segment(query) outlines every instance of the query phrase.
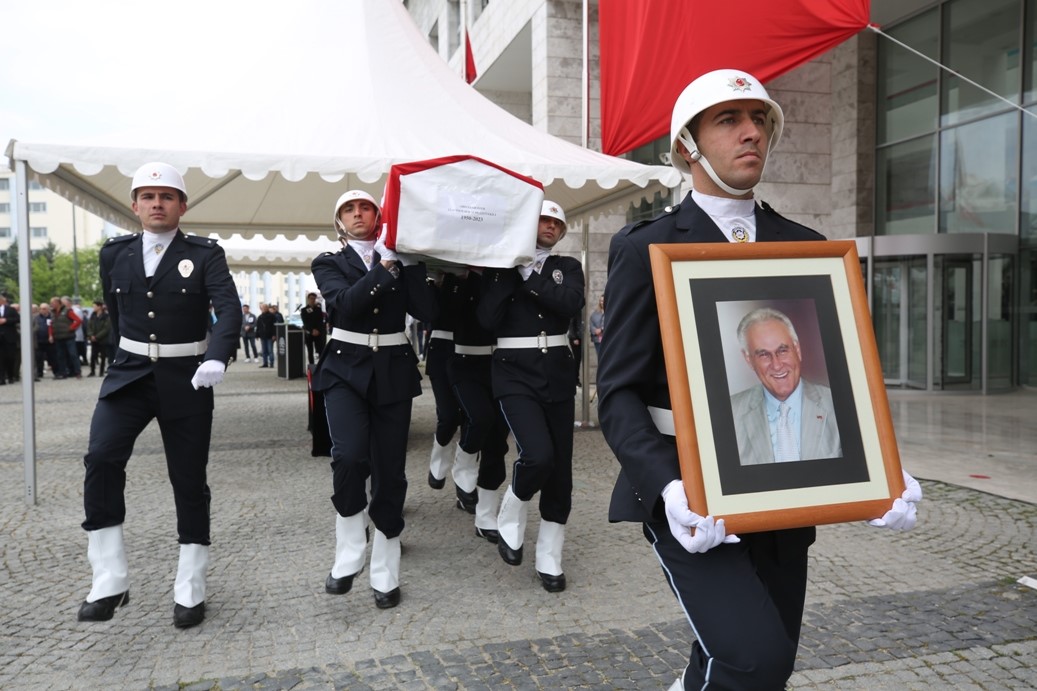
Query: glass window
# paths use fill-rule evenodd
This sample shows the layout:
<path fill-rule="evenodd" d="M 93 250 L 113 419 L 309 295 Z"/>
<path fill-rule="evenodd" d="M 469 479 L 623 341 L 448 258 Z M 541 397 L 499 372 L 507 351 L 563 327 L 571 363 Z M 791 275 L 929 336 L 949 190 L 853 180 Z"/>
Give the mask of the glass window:
<path fill-rule="evenodd" d="M 0 178 L 0 190 L 6 190 L 10 189 L 10 178 Z"/>
<path fill-rule="evenodd" d="M 0 213 L 10 213 L 10 203 L 4 202 L 0 204 Z"/>
<path fill-rule="evenodd" d="M 11 238 L 11 227 L 0 227 L 0 238 Z"/>
<path fill-rule="evenodd" d="M 895 43 L 880 39 L 878 46 L 878 143 L 895 141 L 934 130 L 937 124 L 937 111 L 938 67 Z M 888 31 L 890 35 L 934 60 L 938 60 L 938 25 L 939 11 L 937 7 Z"/>
<path fill-rule="evenodd" d="M 1023 129 L 1021 175 L 1022 180 L 1020 206 L 1020 237 L 1024 244 L 1037 244 L 1037 117 L 1023 116 Z M 1037 114 L 1037 108 L 1030 108 L 1030 112 Z"/>
<path fill-rule="evenodd" d="M 631 203 L 627 212 L 627 222 L 632 223 L 643 220 L 651 219 L 664 212 L 665 208 L 670 204 L 671 197 L 669 193 L 656 192 L 651 202 L 643 198 L 638 204 Z"/>
<path fill-rule="evenodd" d="M 934 223 L 936 182 L 935 159 L 935 137 L 928 136 L 878 150 L 877 161 L 876 199 L 877 204 L 876 233 L 885 235 L 934 233 Z"/>
<path fill-rule="evenodd" d="M 38 182 L 33 180 L 34 181 L 29 181 L 28 186 L 29 190 L 42 190 L 43 186 Z"/>
<path fill-rule="evenodd" d="M 1026 15 L 1024 46 L 1028 46 L 1028 55 L 1024 59 L 1024 64 L 1028 66 L 1027 72 L 1025 76 L 1025 88 L 1024 103 L 1032 103 L 1037 100 L 1037 50 L 1033 49 L 1037 36 L 1037 0 L 1026 0 Z"/>
<path fill-rule="evenodd" d="M 47 202 L 29 202 L 29 211 L 35 213 L 43 213 L 47 211 Z"/>
<path fill-rule="evenodd" d="M 47 238 L 47 227 L 31 227 L 31 237 L 36 238 Z"/>
<path fill-rule="evenodd" d="M 1014 233 L 1017 213 L 1018 129 L 1019 114 L 1013 112 L 943 131 L 940 137 L 940 191 L 939 232 L 955 233 L 970 232 Z"/>
<path fill-rule="evenodd" d="M 944 19 L 943 64 L 1013 102 L 1018 102 L 1020 78 L 1020 0 L 953 0 L 944 5 Z M 943 79 L 942 115 L 944 124 L 953 124 L 1005 108 L 1006 104 L 947 72 Z"/>

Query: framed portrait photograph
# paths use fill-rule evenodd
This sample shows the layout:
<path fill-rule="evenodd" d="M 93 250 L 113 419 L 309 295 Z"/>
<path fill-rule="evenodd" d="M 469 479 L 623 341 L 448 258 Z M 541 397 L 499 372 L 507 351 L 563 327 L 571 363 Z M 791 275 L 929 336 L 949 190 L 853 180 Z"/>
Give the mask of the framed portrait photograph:
<path fill-rule="evenodd" d="M 663 244 L 649 246 L 681 473 L 692 511 L 724 519 L 730 534 L 881 518 L 905 487 L 856 246 L 852 240 L 778 243 Z"/>

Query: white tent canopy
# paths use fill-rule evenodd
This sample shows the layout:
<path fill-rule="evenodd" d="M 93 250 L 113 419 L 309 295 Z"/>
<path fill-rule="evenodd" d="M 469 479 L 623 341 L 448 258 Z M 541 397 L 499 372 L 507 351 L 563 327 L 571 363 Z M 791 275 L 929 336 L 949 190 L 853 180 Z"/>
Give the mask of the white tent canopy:
<path fill-rule="evenodd" d="M 191 204 L 182 226 L 190 233 L 273 237 L 326 236 L 330 231 L 331 207 L 341 190 L 362 187 L 379 197 L 391 164 L 458 154 L 473 154 L 545 183 L 546 195 L 571 211 L 592 209 L 597 199 L 657 182 L 674 187 L 680 178 L 671 168 L 641 165 L 579 147 L 540 131 L 514 117 L 469 87 L 430 47 L 399 0 L 351 0 L 347 2 L 248 3 L 248 20 L 234 28 L 223 26 L 214 36 L 227 59 L 214 59 L 210 70 L 184 81 L 182 87 L 168 92 L 158 83 L 155 90 L 173 105 L 146 99 L 147 79 L 132 86 L 135 129 L 91 144 L 49 144 L 12 141 L 6 152 L 12 163 L 23 160 L 42 183 L 95 214 L 129 230 L 140 228 L 130 209 L 128 179 L 139 165 L 152 159 L 168 162 L 184 173 Z M 234 87 L 256 73 L 268 75 L 263 88 L 240 92 Z"/>

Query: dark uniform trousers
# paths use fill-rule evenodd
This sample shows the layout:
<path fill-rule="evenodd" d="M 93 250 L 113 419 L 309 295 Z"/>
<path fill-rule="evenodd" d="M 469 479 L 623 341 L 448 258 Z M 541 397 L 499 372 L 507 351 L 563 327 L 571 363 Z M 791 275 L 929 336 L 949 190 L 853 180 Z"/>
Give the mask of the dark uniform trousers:
<path fill-rule="evenodd" d="M 435 402 L 437 423 L 435 433 L 436 443 L 440 446 L 448 445 L 461 425 L 462 417 L 458 402 L 454 394 L 448 372 L 448 367 L 454 353 L 454 341 L 430 336 L 425 351 L 425 373 L 429 378 Z M 430 325 L 431 332 L 438 331 L 456 332 L 458 311 L 460 282 L 454 274 L 444 274 L 440 283 L 436 288 L 437 317 Z"/>
<path fill-rule="evenodd" d="M 505 457 L 508 451 L 507 438 L 509 430 L 499 407 L 494 400 L 492 385 L 492 360 L 489 347 L 496 343 L 495 334 L 479 325 L 477 307 L 483 291 L 481 275 L 470 271 L 466 278 L 460 281 L 450 308 L 456 316 L 455 343 L 461 348 L 468 346 L 486 348 L 487 354 L 456 352 L 448 363 L 447 372 L 463 418 L 459 446 L 465 453 L 479 453 L 479 468 L 476 486 L 489 490 L 497 490 L 506 478 Z"/>
<path fill-rule="evenodd" d="M 383 404 L 374 403 L 375 398 L 372 393 L 361 395 L 346 383 L 325 389 L 324 397 L 332 445 L 333 504 L 341 516 L 352 516 L 367 507 L 370 518 L 377 528 L 390 539 L 399 536 L 404 529 L 403 508 L 408 484 L 405 475 L 406 453 L 412 408 L 412 398 Z M 371 477 L 371 501 L 368 507 L 366 480 Z"/>
<path fill-rule="evenodd" d="M 127 464 L 137 437 L 152 419 L 158 419 L 177 511 L 179 543 L 210 545 L 210 492 L 206 478 L 214 400 L 212 388 L 194 389 L 190 382 L 200 363 L 208 359 L 228 363 L 234 353 L 241 324 L 241 305 L 222 249 L 211 239 L 176 233 L 151 278 L 145 278 L 140 235 L 120 236 L 109 240 L 100 251 L 101 276 L 112 327 L 111 338 L 122 336 L 139 343 L 178 344 L 208 340 L 204 355 L 160 358 L 156 360 L 118 348 L 102 384 L 92 421 L 85 465 L 83 529 L 91 531 L 122 524 L 125 517 L 124 493 Z M 209 311 L 210 304 L 219 318 L 213 325 Z"/>
<path fill-rule="evenodd" d="M 573 428 L 575 413 L 576 373 L 567 339 L 565 345 L 542 348 L 497 348 L 492 357 L 492 390 L 514 439 L 519 456 L 513 467 L 512 490 L 521 501 L 529 501 L 537 491 L 541 492 L 539 507 L 543 520 L 566 524 L 571 509 Z M 534 272 L 524 282 L 516 269 L 486 269 L 483 274 L 483 293 L 476 310 L 480 324 L 500 338 L 527 338 L 539 335 L 567 337 L 570 321 L 583 308 L 584 278 L 581 263 L 572 257 L 547 256 L 540 272 Z"/>
<path fill-rule="evenodd" d="M 684 675 L 684 689 L 742 689 L 766 691 L 784 689 L 795 663 L 806 588 L 808 551 L 816 536 L 814 527 L 739 535 L 741 543 L 723 544 L 702 554 L 686 552 L 670 533 L 660 493 L 669 482 L 681 476 L 674 438 L 658 431 L 646 407 L 670 408 L 670 403 L 648 247 L 655 243 L 727 242 L 726 237 L 690 196 L 656 219 L 624 228 L 613 238 L 609 256 L 609 277 L 606 293 L 608 338 L 602 340 L 598 374 L 599 414 L 603 432 L 622 467 L 609 507 L 609 520 L 641 522 L 669 584 L 689 620 L 696 637 Z M 785 219 L 766 207 L 756 209 L 757 241 L 824 240 L 817 232 Z"/>
<path fill-rule="evenodd" d="M 327 344 L 312 375 L 312 391 L 323 393 L 332 446 L 333 504 L 340 516 L 350 517 L 367 507 L 371 521 L 389 540 L 399 536 L 404 529 L 403 508 L 408 484 L 405 476 L 406 454 L 413 398 L 422 393 L 416 355 L 410 344 L 370 346 L 343 342 L 333 338 Z M 335 253 L 326 253 L 316 258 L 311 265 L 315 279 L 325 300 L 335 328 L 362 334 L 391 334 L 403 332 L 406 314 L 431 321 L 437 310 L 432 288 L 428 285 L 424 263 L 402 268 L 398 279 L 380 264 L 377 251 L 370 272 L 352 246 Z M 371 497 L 368 503 L 366 482 L 371 477 Z"/>
<path fill-rule="evenodd" d="M 159 409 L 159 394 L 154 375 L 146 375 L 104 398 L 98 400 L 91 423 L 89 447 L 84 459 L 86 469 L 84 491 L 86 519 L 82 526 L 89 531 L 123 524 L 126 512 L 124 494 L 127 464 L 137 438 L 151 420 L 157 419 L 165 452 L 168 474 L 174 493 L 180 544 L 210 545 L 210 490 L 207 484 L 206 473 L 212 423 L 212 410 L 186 417 L 164 415 Z"/>

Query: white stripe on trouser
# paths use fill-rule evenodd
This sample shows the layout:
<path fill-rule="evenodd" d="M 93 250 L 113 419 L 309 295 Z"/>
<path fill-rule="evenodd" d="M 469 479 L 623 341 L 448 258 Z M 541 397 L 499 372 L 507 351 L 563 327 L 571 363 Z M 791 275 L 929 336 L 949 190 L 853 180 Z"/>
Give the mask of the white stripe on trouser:
<path fill-rule="evenodd" d="M 88 532 L 88 559 L 92 569 L 92 588 L 86 599 L 87 602 L 95 602 L 103 598 L 123 593 L 128 590 L 128 565 L 124 547 L 122 524 Z"/>
<path fill-rule="evenodd" d="M 336 541 L 335 560 L 331 572 L 332 578 L 341 578 L 354 575 L 360 572 L 364 565 L 366 546 L 366 536 L 365 531 L 367 519 L 363 510 L 353 515 L 346 517 L 336 514 Z"/>
<path fill-rule="evenodd" d="M 401 549 L 399 537 L 389 539 L 380 531 L 376 529 L 373 541 L 370 565 L 370 584 L 374 590 L 384 593 L 388 593 L 399 587 L 399 576 Z"/>
<path fill-rule="evenodd" d="M 181 544 L 177 571 L 174 588 L 174 601 L 185 607 L 194 607 L 205 600 L 206 592 L 206 576 L 209 563 L 209 546 L 197 544 Z"/>
<path fill-rule="evenodd" d="M 541 520 L 536 547 L 536 556 L 535 563 L 536 571 L 547 575 L 556 576 L 562 575 L 561 555 L 564 542 L 565 528 L 564 524 Z"/>

